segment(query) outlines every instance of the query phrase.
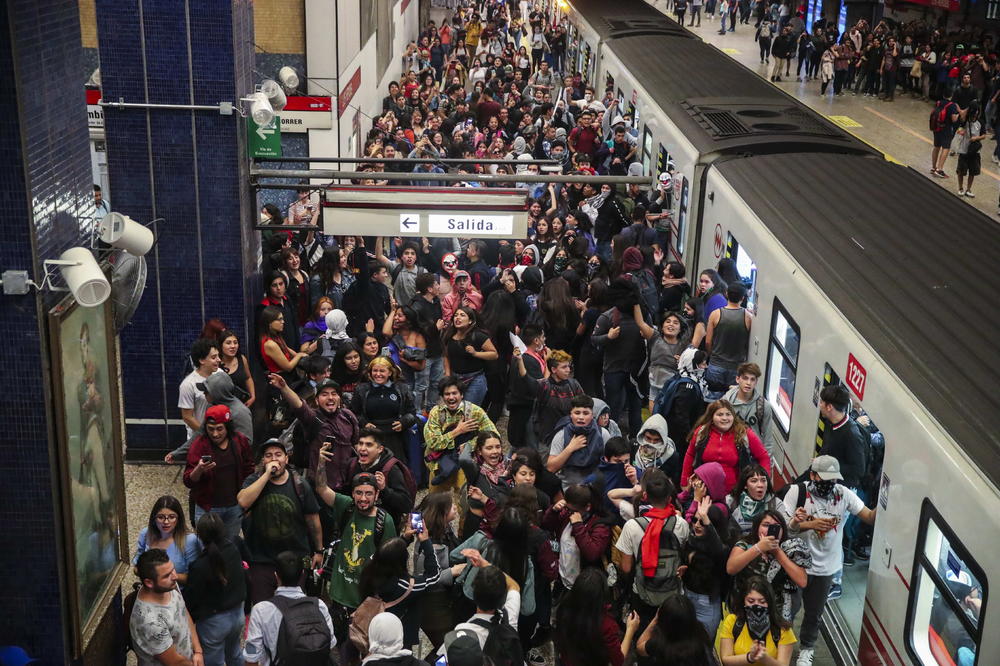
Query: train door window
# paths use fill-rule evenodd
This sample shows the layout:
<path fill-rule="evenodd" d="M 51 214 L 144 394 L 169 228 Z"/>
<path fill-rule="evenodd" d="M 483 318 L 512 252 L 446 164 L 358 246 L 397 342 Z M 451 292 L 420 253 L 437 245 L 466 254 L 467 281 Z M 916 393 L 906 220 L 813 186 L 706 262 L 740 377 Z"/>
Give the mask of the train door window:
<path fill-rule="evenodd" d="M 653 138 L 652 133 L 648 126 L 644 130 L 642 148 L 642 157 L 643 173 L 647 175 L 651 173 L 650 169 L 652 160 Z"/>
<path fill-rule="evenodd" d="M 982 639 L 982 628 L 979 620 L 987 602 L 987 582 L 983 571 L 929 500 L 925 500 L 922 511 L 906 624 L 907 649 L 915 663 L 936 666 L 951 664 L 970 665 L 976 663 L 976 655 Z"/>
<path fill-rule="evenodd" d="M 765 391 L 766 396 L 772 407 L 774 416 L 784 436 L 788 436 L 793 405 L 798 353 L 800 344 L 800 329 L 778 300 L 775 299 L 769 340 L 768 363 Z"/>
<path fill-rule="evenodd" d="M 639 113 L 638 107 L 634 102 L 630 102 L 629 106 L 629 110 L 633 118 L 633 127 L 638 127 L 640 118 Z"/>
<path fill-rule="evenodd" d="M 747 293 L 745 306 L 752 314 L 756 314 L 756 303 L 757 299 L 756 288 L 757 267 L 745 248 L 740 245 L 733 235 L 729 232 L 725 256 L 735 260 L 736 268 L 743 283 L 747 288 Z"/>
<path fill-rule="evenodd" d="M 617 90 L 618 109 L 624 109 L 624 101 L 625 99 L 623 91 L 619 87 Z"/>
<path fill-rule="evenodd" d="M 675 231 L 676 237 L 676 245 L 678 254 L 683 255 L 685 247 L 686 237 L 686 223 L 688 208 L 689 186 L 689 182 L 687 178 L 681 174 L 675 174 L 673 178 L 674 196 L 676 202 L 676 227 Z"/>

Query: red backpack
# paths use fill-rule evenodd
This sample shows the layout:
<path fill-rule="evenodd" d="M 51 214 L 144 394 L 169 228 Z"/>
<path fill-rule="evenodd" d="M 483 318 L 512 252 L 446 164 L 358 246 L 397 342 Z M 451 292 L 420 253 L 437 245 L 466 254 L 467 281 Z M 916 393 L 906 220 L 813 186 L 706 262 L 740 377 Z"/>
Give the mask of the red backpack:
<path fill-rule="evenodd" d="M 948 128 L 951 124 L 950 117 L 953 113 L 951 109 L 953 102 L 946 100 L 939 100 L 931 113 L 929 123 L 931 132 L 941 132 Z"/>

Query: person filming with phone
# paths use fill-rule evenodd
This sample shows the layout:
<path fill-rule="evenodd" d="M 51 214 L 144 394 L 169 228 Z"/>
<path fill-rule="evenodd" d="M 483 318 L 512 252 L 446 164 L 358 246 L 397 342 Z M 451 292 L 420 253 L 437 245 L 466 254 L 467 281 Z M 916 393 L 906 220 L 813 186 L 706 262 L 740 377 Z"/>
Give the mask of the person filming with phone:
<path fill-rule="evenodd" d="M 183 477 L 184 484 L 190 489 L 194 507 L 194 524 L 198 522 L 202 516 L 209 512 L 219 515 L 226 527 L 226 534 L 231 541 L 240 534 L 242 511 L 237 500 L 237 494 L 246 478 L 253 472 L 254 462 L 249 442 L 246 436 L 236 431 L 230 410 L 226 405 L 219 404 L 208 407 L 203 421 L 201 434 L 194 439 L 187 454 L 187 461 Z"/>

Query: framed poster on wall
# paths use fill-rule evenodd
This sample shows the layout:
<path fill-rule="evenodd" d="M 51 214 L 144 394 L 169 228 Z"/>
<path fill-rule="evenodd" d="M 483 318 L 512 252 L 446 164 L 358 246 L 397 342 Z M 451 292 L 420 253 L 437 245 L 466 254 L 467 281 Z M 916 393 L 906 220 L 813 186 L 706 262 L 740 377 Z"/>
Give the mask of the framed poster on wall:
<path fill-rule="evenodd" d="M 79 306 L 71 295 L 49 312 L 53 398 L 57 427 L 58 495 L 61 499 L 66 580 L 73 637 L 73 653 L 79 657 L 85 650 L 127 571 L 126 516 L 122 459 L 121 404 L 119 392 L 116 339 L 111 312 L 112 300 L 93 308 Z"/>

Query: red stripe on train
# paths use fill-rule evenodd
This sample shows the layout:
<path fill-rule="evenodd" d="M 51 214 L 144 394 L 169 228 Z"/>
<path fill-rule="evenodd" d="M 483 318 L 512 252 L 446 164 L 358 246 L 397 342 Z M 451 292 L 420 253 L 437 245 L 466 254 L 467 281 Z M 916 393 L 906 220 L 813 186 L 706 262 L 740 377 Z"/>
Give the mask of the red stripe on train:
<path fill-rule="evenodd" d="M 865 600 L 865 604 L 870 612 L 871 617 L 873 618 L 892 649 L 897 661 L 900 663 L 905 663 L 891 638 L 891 636 L 884 626 L 877 613 L 866 596 Z"/>
<path fill-rule="evenodd" d="M 885 664 L 891 664 L 891 658 L 877 634 L 867 615 L 863 616 L 858 658 L 860 663 L 866 666 L 881 666 Z"/>
<path fill-rule="evenodd" d="M 894 565 L 894 570 L 904 586 L 909 592 L 910 586 L 908 582 L 899 568 Z"/>

